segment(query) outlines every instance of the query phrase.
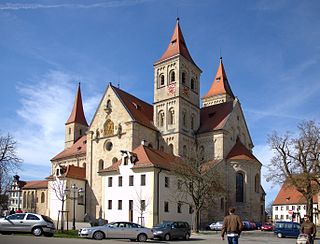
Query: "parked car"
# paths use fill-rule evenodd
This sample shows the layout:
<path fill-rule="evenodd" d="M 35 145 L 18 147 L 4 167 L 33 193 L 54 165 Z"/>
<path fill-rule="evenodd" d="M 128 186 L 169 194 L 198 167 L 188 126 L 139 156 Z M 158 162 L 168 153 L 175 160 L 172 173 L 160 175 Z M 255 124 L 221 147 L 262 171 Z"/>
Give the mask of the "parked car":
<path fill-rule="evenodd" d="M 142 226 L 135 223 L 127 222 L 113 222 L 102 226 L 98 226 L 85 228 L 80 229 L 78 233 L 79 237 L 92 238 L 97 240 L 108 239 L 129 239 L 133 241 L 136 240 L 140 242 L 144 242 L 148 239 L 153 238 L 153 234 L 151 229 Z"/>
<path fill-rule="evenodd" d="M 255 222 L 256 228 L 258 230 L 260 230 L 262 226 L 262 223 L 260 222 Z"/>
<path fill-rule="evenodd" d="M 261 231 L 273 231 L 273 225 L 271 223 L 267 223 L 261 226 Z"/>
<path fill-rule="evenodd" d="M 301 227 L 299 223 L 294 222 L 290 222 L 281 221 L 277 222 L 276 221 L 274 228 L 274 234 L 276 234 L 279 238 L 286 237 L 295 237 L 297 238 L 299 236 Z"/>
<path fill-rule="evenodd" d="M 248 221 L 242 221 L 243 225 L 243 230 L 252 230 L 253 228 L 250 222 Z"/>
<path fill-rule="evenodd" d="M 186 222 L 178 221 L 174 221 L 176 222 L 165 222 L 160 224 L 153 227 L 153 232 L 154 238 L 158 238 L 159 239 L 168 241 L 172 239 L 176 239 L 181 238 L 188 240 L 190 237 L 191 233 L 191 229 L 188 223 Z"/>
<path fill-rule="evenodd" d="M 46 236 L 53 236 L 55 229 L 54 223 L 50 217 L 43 215 L 31 213 L 16 213 L 18 214 L 13 214 L 3 218 L 0 218 L 0 233 L 5 234 L 16 232 L 31 232 L 35 236 L 40 236 L 43 234 Z"/>
<path fill-rule="evenodd" d="M 209 225 L 210 229 L 213 230 L 218 231 L 222 230 L 223 222 L 224 221 L 218 221 L 216 222 L 215 222 Z"/>

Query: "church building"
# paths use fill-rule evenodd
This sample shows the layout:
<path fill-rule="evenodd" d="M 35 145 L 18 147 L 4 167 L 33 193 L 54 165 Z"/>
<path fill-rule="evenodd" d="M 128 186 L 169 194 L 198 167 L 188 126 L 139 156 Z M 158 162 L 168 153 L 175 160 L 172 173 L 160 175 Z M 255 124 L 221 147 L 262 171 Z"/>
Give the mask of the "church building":
<path fill-rule="evenodd" d="M 76 215 L 77 221 L 82 221 L 86 217 L 92 220 L 102 218 L 110 222 L 122 220 L 136 222 L 151 227 L 163 221 L 176 220 L 188 221 L 191 226 L 194 222 L 194 213 L 192 204 L 183 204 L 172 197 L 177 190 L 178 182 L 171 170 L 172 162 L 186 161 L 199 157 L 200 161 L 220 169 L 226 190 L 223 196 L 216 197 L 214 205 L 201 214 L 201 225 L 205 226 L 209 223 L 223 219 L 229 207 L 235 207 L 243 220 L 264 222 L 264 192 L 261 186 L 261 164 L 252 152 L 253 144 L 239 100 L 233 93 L 221 58 L 216 74 L 211 86 L 203 97 L 200 97 L 201 71 L 193 59 L 187 47 L 178 18 L 173 33 L 166 50 L 154 64 L 154 99 L 152 105 L 110 83 L 106 88 L 90 124 L 88 124 L 83 110 L 80 83 L 78 88 L 72 112 L 65 125 L 65 148 L 51 159 L 52 166 L 51 175 L 47 178 L 49 182 L 48 204 L 51 218 L 56 219 L 62 208 L 57 191 L 75 187 L 83 189 L 77 198 Z M 69 212 L 69 219 L 74 208 L 70 199 L 66 199 L 63 209 Z"/>

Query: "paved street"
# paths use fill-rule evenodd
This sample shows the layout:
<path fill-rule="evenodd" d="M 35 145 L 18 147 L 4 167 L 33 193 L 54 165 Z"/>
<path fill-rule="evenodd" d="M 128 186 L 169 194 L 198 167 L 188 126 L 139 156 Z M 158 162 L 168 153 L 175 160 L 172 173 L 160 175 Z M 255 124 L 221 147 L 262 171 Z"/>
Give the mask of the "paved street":
<path fill-rule="evenodd" d="M 61 244 L 67 244 L 104 243 L 112 244 L 131 243 L 129 240 L 109 240 L 97 241 L 89 239 L 72 239 L 54 238 L 38 237 L 34 237 L 31 235 L 22 236 L 20 235 L 0 235 L 0 243 L 3 244 Z M 244 232 L 240 239 L 239 244 L 255 243 L 262 244 L 262 243 L 279 244 L 292 244 L 296 243 L 296 239 L 292 238 L 283 238 L 281 239 L 274 236 L 272 232 L 266 232 L 255 231 L 251 232 Z M 193 235 L 189 241 L 172 241 L 168 242 L 160 241 L 148 241 L 149 244 L 154 243 L 165 243 L 190 244 L 190 242 L 194 243 L 205 244 L 226 244 L 228 241 L 222 241 L 218 233 L 212 233 L 214 234 L 200 235 Z M 316 240 L 314 244 L 320 244 L 320 240 Z"/>

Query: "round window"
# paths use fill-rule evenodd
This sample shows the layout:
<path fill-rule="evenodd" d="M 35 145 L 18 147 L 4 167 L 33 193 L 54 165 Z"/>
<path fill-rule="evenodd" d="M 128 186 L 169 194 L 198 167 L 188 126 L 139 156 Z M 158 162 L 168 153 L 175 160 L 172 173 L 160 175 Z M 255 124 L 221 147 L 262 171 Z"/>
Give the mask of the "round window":
<path fill-rule="evenodd" d="M 111 151 L 113 146 L 112 142 L 109 141 L 107 142 L 105 147 L 107 151 Z"/>

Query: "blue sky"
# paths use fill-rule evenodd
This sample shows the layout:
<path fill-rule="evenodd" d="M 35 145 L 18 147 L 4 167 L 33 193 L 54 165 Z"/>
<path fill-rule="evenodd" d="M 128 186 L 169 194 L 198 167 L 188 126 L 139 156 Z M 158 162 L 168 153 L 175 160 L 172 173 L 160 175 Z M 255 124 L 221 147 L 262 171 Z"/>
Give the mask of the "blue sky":
<path fill-rule="evenodd" d="M 297 0 L 235 1 L 163 0 L 83 1 L 79 0 L 61 1 L 0 1 L 0 86 L 1 90 L 0 103 L 0 127 L 2 133 L 11 132 L 19 142 L 18 152 L 24 161 L 20 174 L 23 180 L 42 179 L 50 174 L 50 159 L 64 148 L 64 125 L 71 111 L 78 81 L 81 81 L 84 109 L 89 122 L 108 82 L 119 83 L 121 88 L 150 103 L 153 99 L 153 64 L 164 52 L 171 38 L 177 15 L 179 15 L 181 27 L 189 50 L 194 60 L 203 72 L 201 78 L 201 96 L 209 89 L 217 69 L 221 52 L 230 84 L 234 93 L 240 100 L 255 147 L 253 151 L 263 164 L 267 164 L 272 155 L 266 143 L 267 135 L 274 130 L 280 131 L 295 130 L 297 124 L 307 119 L 315 119 L 319 121 L 320 65 L 320 2 L 316 0 L 305 1 Z M 273 187 L 263 180 L 263 185 L 267 194 L 267 203 L 273 200 L 278 190 L 278 186 Z"/>

